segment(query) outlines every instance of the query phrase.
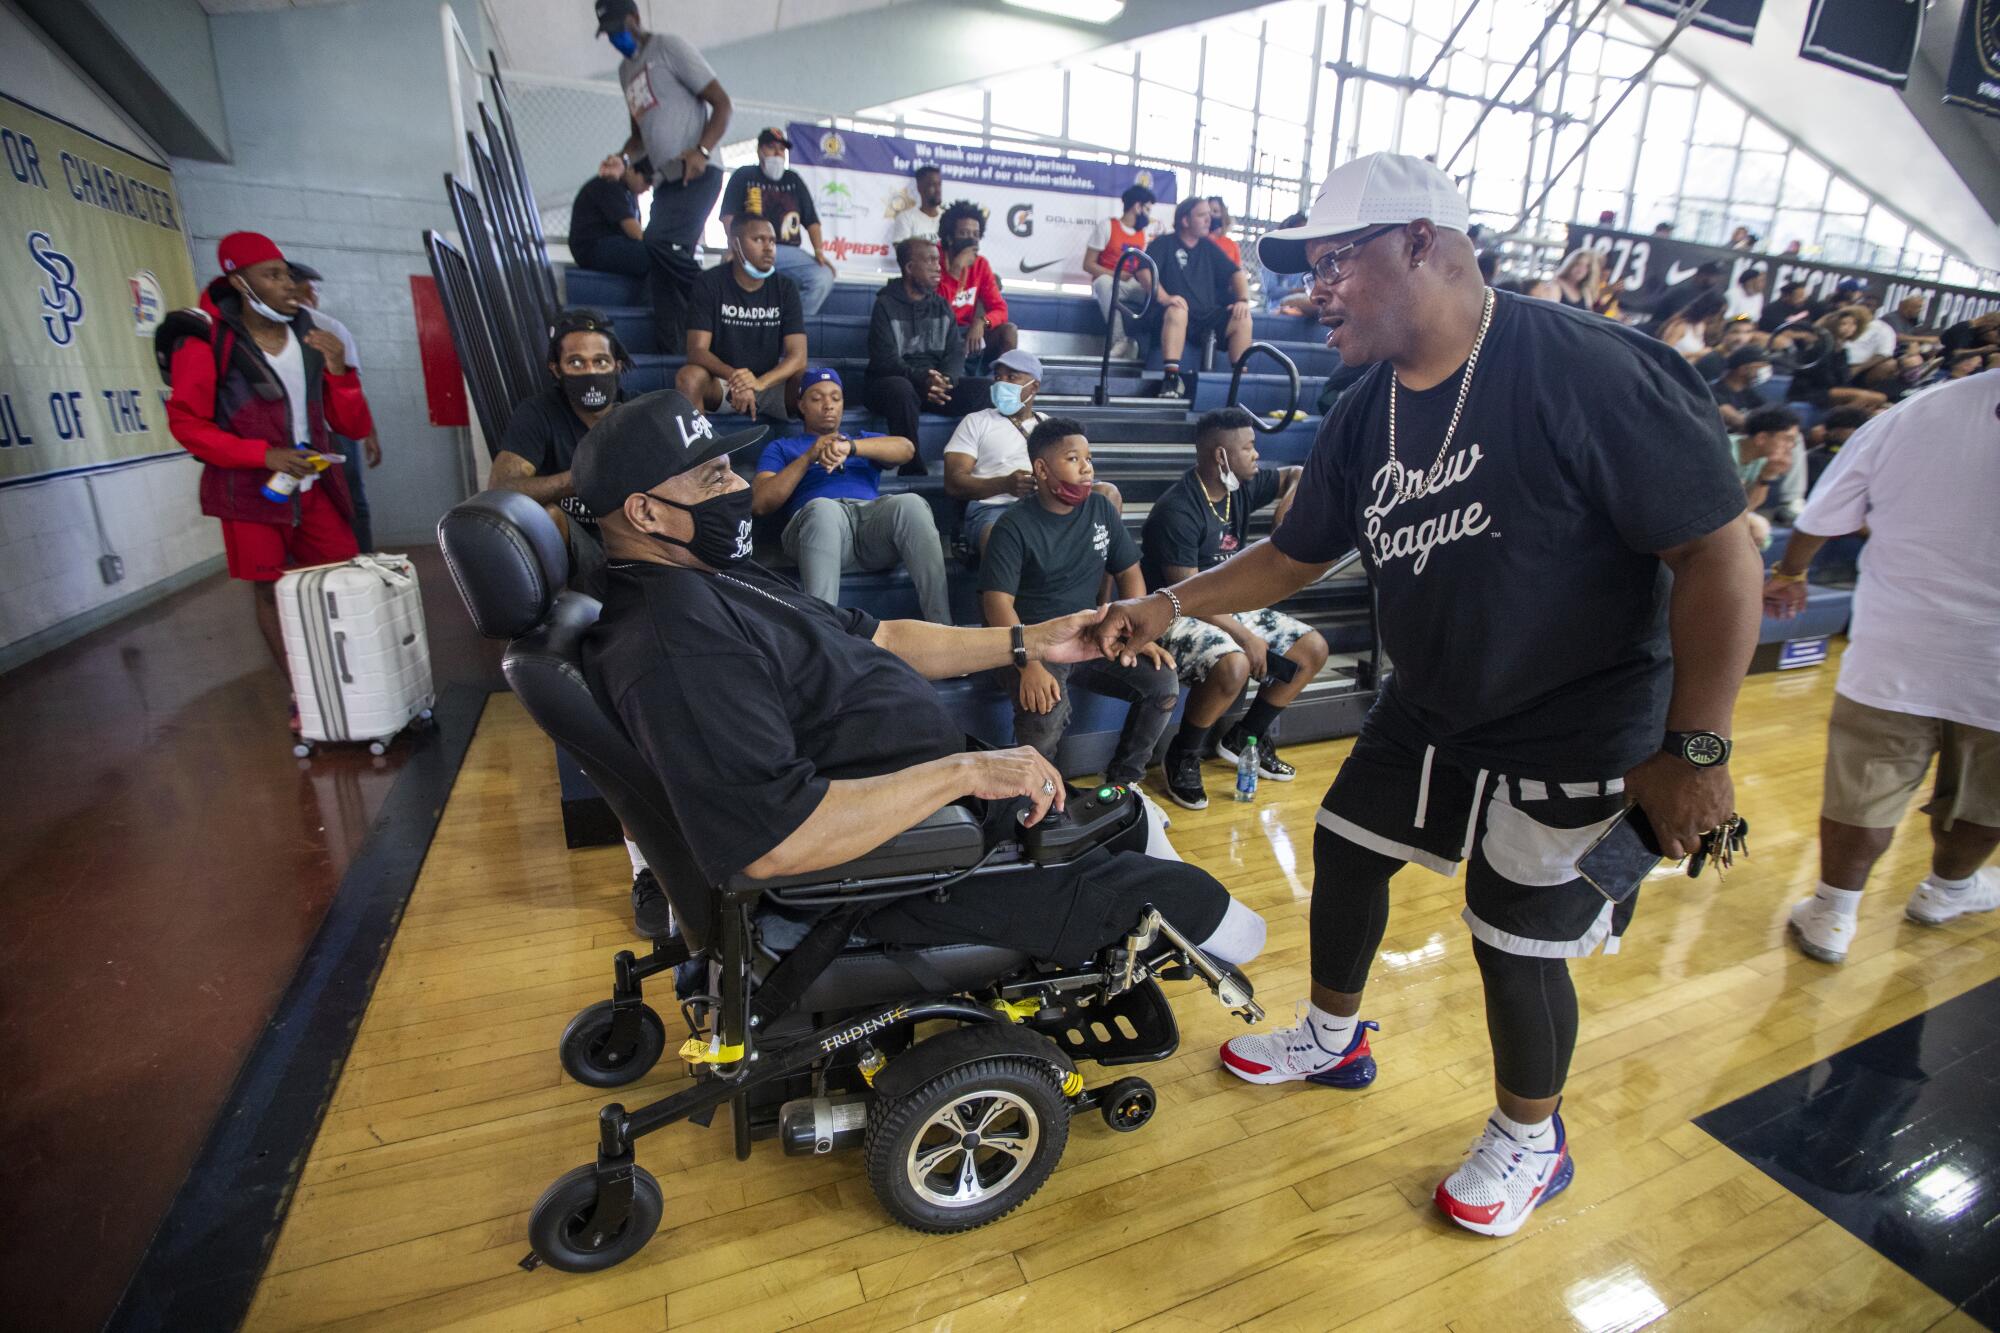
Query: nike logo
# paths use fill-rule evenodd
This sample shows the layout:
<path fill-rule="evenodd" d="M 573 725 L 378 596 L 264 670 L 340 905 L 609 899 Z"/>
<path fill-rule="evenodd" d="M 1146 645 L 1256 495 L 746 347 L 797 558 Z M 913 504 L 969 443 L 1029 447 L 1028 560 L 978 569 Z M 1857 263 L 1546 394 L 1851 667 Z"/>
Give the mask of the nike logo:
<path fill-rule="evenodd" d="M 1694 276 L 1697 271 L 1696 266 L 1684 266 L 1678 262 L 1669 266 L 1664 280 L 1668 286 L 1675 285 Z"/>
<path fill-rule="evenodd" d="M 1024 259 L 1020 261 L 1020 273 L 1028 274 L 1066 262 L 1061 258 L 1053 260 L 1030 264 Z"/>

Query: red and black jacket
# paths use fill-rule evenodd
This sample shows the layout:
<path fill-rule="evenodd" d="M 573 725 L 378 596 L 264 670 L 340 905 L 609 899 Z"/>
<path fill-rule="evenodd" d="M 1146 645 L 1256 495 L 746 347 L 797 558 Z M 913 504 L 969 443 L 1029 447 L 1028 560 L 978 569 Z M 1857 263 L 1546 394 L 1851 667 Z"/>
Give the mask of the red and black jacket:
<path fill-rule="evenodd" d="M 269 447 L 291 447 L 291 409 L 282 382 L 242 322 L 241 297 L 225 277 L 216 279 L 202 295 L 198 310 L 173 312 L 156 333 L 155 350 L 172 389 L 166 412 L 172 436 L 204 464 L 199 491 L 201 512 L 220 519 L 287 525 L 297 522 L 297 503 L 274 503 L 261 492 L 271 470 L 265 459 Z M 307 416 L 313 449 L 329 449 L 329 430 L 360 440 L 374 430 L 357 371 L 337 376 L 327 373 L 322 355 L 303 340 L 313 328 L 309 310 L 302 307 L 290 326 L 300 342 L 308 398 Z M 321 473 L 317 484 L 351 522 L 352 506 L 343 473 L 337 466 Z"/>

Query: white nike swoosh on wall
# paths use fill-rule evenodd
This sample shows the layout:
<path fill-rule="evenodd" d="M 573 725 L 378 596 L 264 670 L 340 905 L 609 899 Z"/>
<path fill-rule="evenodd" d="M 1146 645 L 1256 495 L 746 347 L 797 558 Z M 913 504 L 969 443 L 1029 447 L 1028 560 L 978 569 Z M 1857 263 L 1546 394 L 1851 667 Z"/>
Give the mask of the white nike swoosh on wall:
<path fill-rule="evenodd" d="M 1668 269 L 1665 276 L 1665 281 L 1668 286 L 1675 285 L 1688 279 L 1695 275 L 1697 268 L 1693 266 L 1685 267 L 1678 263 L 1674 263 Z"/>

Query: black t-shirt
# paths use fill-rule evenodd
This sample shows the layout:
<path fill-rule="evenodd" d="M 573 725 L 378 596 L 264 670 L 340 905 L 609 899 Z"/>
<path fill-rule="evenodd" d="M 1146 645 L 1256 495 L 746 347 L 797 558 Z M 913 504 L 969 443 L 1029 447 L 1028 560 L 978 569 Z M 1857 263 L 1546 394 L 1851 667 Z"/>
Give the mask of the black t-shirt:
<path fill-rule="evenodd" d="M 1232 303 L 1231 278 L 1238 268 L 1212 241 L 1202 237 L 1192 248 L 1182 245 L 1176 232 L 1170 232 L 1152 240 L 1146 250 L 1160 270 L 1160 281 L 1167 293 L 1187 299 L 1192 315 Z"/>
<path fill-rule="evenodd" d="M 1283 489 L 1279 471 L 1261 468 L 1250 481 L 1220 502 L 1210 502 L 1196 470 L 1191 468 L 1155 502 L 1142 529 L 1142 570 L 1150 590 L 1168 585 L 1167 567 L 1183 567 L 1203 571 L 1219 565 L 1249 545 L 1250 519 L 1253 513 L 1274 501 Z"/>
<path fill-rule="evenodd" d="M 690 849 L 708 881 L 718 885 L 783 842 L 812 814 L 832 780 L 881 776 L 964 750 L 964 738 L 929 682 L 899 658 L 870 642 L 878 622 L 858 609 L 832 607 L 751 561 L 718 574 L 632 561 L 607 566 L 603 612 L 583 645 L 584 668 L 594 691 L 611 705 L 649 767 L 659 776 Z"/>
<path fill-rule="evenodd" d="M 1758 323 L 1760 330 L 1769 333 L 1810 314 L 1810 306 L 1804 303 L 1789 303 L 1772 297 L 1767 301 Z"/>
<path fill-rule="evenodd" d="M 1772 404 L 1756 386 L 1746 386 L 1740 389 L 1732 389 L 1726 383 L 1718 381 L 1711 388 L 1718 405 L 1731 407 L 1744 414 L 1760 411 Z"/>
<path fill-rule="evenodd" d="M 799 246 L 806 238 L 806 228 L 820 222 L 809 188 L 795 170 L 788 168 L 777 182 L 767 181 L 757 163 L 737 169 L 730 177 L 723 195 L 720 212 L 724 216 L 743 214 L 764 217 L 771 221 L 780 244 Z"/>
<path fill-rule="evenodd" d="M 610 236 L 622 234 L 621 222 L 626 219 L 638 219 L 639 213 L 636 197 L 618 181 L 595 177 L 580 187 L 573 204 L 568 239 L 573 250 Z"/>
<path fill-rule="evenodd" d="M 533 466 L 537 476 L 547 477 L 570 470 L 577 447 L 589 428 L 570 406 L 560 384 L 550 384 L 544 390 L 522 401 L 513 411 L 495 453 L 512 452 Z M 558 506 L 575 517 L 590 520 L 589 510 L 578 497 L 568 496 Z M 625 394 L 621 391 L 617 399 L 624 402 Z"/>
<path fill-rule="evenodd" d="M 1015 595 L 1018 618 L 1030 624 L 1096 606 L 1105 572 L 1120 573 L 1138 561 L 1139 553 L 1114 506 L 1095 491 L 1084 503 L 1063 516 L 1047 510 L 1035 495 L 1010 506 L 994 526 L 981 559 L 979 591 L 1000 591 Z"/>
<path fill-rule="evenodd" d="M 782 360 L 784 336 L 805 333 L 801 303 L 796 284 L 788 277 L 773 274 L 754 292 L 745 291 L 734 277 L 733 264 L 726 263 L 702 272 L 695 281 L 689 303 L 688 328 L 712 334 L 711 352 L 730 368 L 746 368 L 758 375 L 768 373 Z"/>
<path fill-rule="evenodd" d="M 1732 452 L 1707 388 L 1679 353 L 1629 328 L 1548 302 L 1495 293 L 1496 311 L 1437 491 L 1399 501 L 1388 456 L 1387 414 L 1391 367 L 1377 364 L 1323 422 L 1291 509 L 1272 540 L 1281 551 L 1305 563 L 1328 563 L 1359 544 L 1379 600 L 1381 642 L 1396 665 L 1386 700 L 1438 746 L 1472 766 L 1536 779 L 1577 781 L 1620 776 L 1659 746 L 1672 679 L 1666 605 L 1671 575 L 1654 553 L 1708 534 L 1742 513 L 1745 498 Z M 1439 453 L 1464 371 L 1421 393 L 1398 390 L 1398 459 L 1409 472 L 1426 473 Z"/>
<path fill-rule="evenodd" d="M 1990 344 L 1985 334 L 1974 326 L 1969 319 L 1950 326 L 1943 330 L 1939 337 L 1940 347 L 1948 353 L 1971 349 L 1985 350 L 2000 350 L 2000 348 Z"/>

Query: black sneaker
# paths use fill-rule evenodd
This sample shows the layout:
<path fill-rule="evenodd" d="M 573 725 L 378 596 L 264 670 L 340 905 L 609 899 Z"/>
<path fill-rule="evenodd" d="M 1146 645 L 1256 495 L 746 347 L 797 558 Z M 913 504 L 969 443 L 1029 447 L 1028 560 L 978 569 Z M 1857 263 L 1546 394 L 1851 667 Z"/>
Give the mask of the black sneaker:
<path fill-rule="evenodd" d="M 633 881 L 631 893 L 635 933 L 647 938 L 658 939 L 673 933 L 673 919 L 669 901 L 650 868 L 639 870 Z"/>
<path fill-rule="evenodd" d="M 1165 766 L 1166 792 L 1174 802 L 1187 809 L 1198 810 L 1206 808 L 1208 802 L 1201 774 L 1202 760 L 1198 750 L 1190 749 L 1185 751 L 1169 753 Z"/>
<path fill-rule="evenodd" d="M 1259 738 L 1257 743 L 1258 757 L 1257 766 L 1260 777 L 1275 781 L 1288 782 L 1296 778 L 1296 769 L 1278 756 L 1274 740 Z M 1216 756 L 1233 768 L 1238 763 L 1242 747 L 1246 742 L 1245 734 L 1240 725 L 1226 733 L 1216 746 Z"/>
<path fill-rule="evenodd" d="M 1188 396 L 1182 379 L 1178 372 L 1171 372 L 1164 375 L 1156 397 L 1160 399 L 1173 400 L 1185 400 Z"/>

